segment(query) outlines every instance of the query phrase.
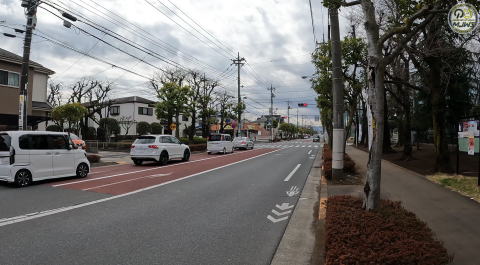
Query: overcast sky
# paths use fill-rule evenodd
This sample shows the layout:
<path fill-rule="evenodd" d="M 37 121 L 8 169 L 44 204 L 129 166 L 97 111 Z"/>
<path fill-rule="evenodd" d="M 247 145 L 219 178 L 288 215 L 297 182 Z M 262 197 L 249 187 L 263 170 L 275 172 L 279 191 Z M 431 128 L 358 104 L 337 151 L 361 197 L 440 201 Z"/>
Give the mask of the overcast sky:
<path fill-rule="evenodd" d="M 314 103 L 315 95 L 308 81 L 301 78 L 314 73 L 310 55 L 314 48 L 314 44 L 308 0 L 212 0 L 204 1 L 182 0 L 104 0 L 100 1 L 82 0 L 48 0 L 70 10 L 74 14 L 92 21 L 137 43 L 154 51 L 157 57 L 161 56 L 189 69 L 197 69 L 212 78 L 219 78 L 224 88 L 236 96 L 236 70 L 229 61 L 238 53 L 248 61 L 241 71 L 242 97 L 247 96 L 247 118 L 254 119 L 262 114 L 268 114 L 269 102 L 269 92 L 267 88 L 271 84 L 276 88 L 274 104 L 276 114 L 287 115 L 287 99 L 292 107 L 290 122 L 296 123 L 296 104 L 303 102 L 309 103 L 311 107 L 300 109 L 299 114 L 307 115 L 304 120 L 305 124 L 319 125 L 313 119 L 319 112 Z M 67 85 L 83 77 L 114 81 L 116 85 L 113 97 L 119 97 L 135 95 L 155 99 L 154 95 L 149 92 L 146 79 L 79 54 L 34 36 L 33 41 L 31 59 L 55 71 L 51 81 L 61 82 Z M 61 20 L 44 9 L 38 8 L 36 34 L 44 34 L 94 56 L 147 77 L 151 77 L 158 69 L 125 54 L 77 30 L 64 27 Z M 170 67 L 166 62 L 128 46 L 78 21 L 76 25 L 98 37 L 156 67 L 163 69 Z M 0 21 L 5 21 L 3 25 L 18 27 L 25 24 L 24 11 L 19 0 L 0 0 Z M 321 41 L 327 24 L 327 11 L 321 5 L 320 1 L 312 1 L 317 41 Z M 20 55 L 22 51 L 22 38 L 6 38 L 0 34 L 0 47 Z M 341 15 L 342 35 L 348 30 L 348 23 Z M 0 27 L 0 33 L 13 32 L 10 28 Z M 58 11 L 45 4 L 40 5 L 59 15 Z"/>

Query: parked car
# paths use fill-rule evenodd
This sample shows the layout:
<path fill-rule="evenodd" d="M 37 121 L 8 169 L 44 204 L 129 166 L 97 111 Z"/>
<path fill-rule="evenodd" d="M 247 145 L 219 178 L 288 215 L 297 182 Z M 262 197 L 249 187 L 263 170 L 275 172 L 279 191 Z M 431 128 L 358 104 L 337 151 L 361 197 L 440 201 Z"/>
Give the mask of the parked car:
<path fill-rule="evenodd" d="M 86 150 L 86 145 L 85 141 L 81 139 L 81 138 L 74 134 L 70 133 L 70 138 L 75 146 L 78 148 L 85 150 Z"/>
<path fill-rule="evenodd" d="M 170 135 L 145 135 L 137 138 L 131 146 L 130 153 L 131 158 L 135 165 L 141 165 L 145 161 L 153 161 L 158 162 L 162 165 L 167 164 L 169 160 L 176 159 L 180 159 L 183 161 L 189 161 L 191 153 L 189 146 L 181 143 L 178 139 Z"/>
<path fill-rule="evenodd" d="M 237 149 L 253 149 L 254 147 L 254 142 L 248 137 L 237 137 L 233 139 L 234 148 Z"/>
<path fill-rule="evenodd" d="M 75 148 L 72 141 L 68 137 L 67 133 L 59 132 L 35 131 L 6 131 L 0 133 L 0 180 L 14 183 L 19 187 L 23 187 L 32 183 L 33 181 L 64 177 L 75 176 L 85 178 L 88 174 L 91 167 L 84 150 Z"/>
<path fill-rule="evenodd" d="M 232 137 L 228 134 L 211 134 L 207 142 L 207 152 L 208 154 L 217 153 L 221 153 L 225 154 L 228 152 L 234 153 L 234 145 L 232 139 Z"/>

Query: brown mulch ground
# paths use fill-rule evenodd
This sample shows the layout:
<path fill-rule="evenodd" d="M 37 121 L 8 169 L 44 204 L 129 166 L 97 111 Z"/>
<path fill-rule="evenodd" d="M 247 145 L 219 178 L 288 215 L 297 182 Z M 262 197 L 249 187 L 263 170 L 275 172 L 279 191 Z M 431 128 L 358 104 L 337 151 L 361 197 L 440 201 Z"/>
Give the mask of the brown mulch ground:
<path fill-rule="evenodd" d="M 423 175 L 429 175 L 434 173 L 435 153 L 433 144 L 426 144 L 420 144 L 420 149 L 419 151 L 415 145 L 413 148 L 413 158 L 407 161 L 402 159 L 402 155 L 403 147 L 393 147 L 394 153 L 383 154 L 383 159 L 387 160 L 398 165 Z M 465 153 L 459 153 L 460 169 L 459 174 L 467 176 L 478 176 L 479 160 L 479 156 L 470 156 Z M 449 145 L 450 155 L 450 165 L 454 174 L 456 167 L 456 145 Z M 368 152 L 367 148 L 359 145 L 357 148 Z"/>
<path fill-rule="evenodd" d="M 345 154 L 344 159 L 344 173 L 345 173 L 343 177 L 339 179 L 332 179 L 332 152 L 326 143 L 323 148 L 322 159 L 323 157 L 323 171 L 327 180 L 329 185 L 361 185 L 363 182 L 363 177 L 357 173 L 355 166 L 355 162 L 352 160 L 348 154 Z"/>
<path fill-rule="evenodd" d="M 411 264 L 434 265 L 448 264 L 451 259 L 441 242 L 435 240 L 432 231 L 412 213 L 405 210 L 398 202 L 382 201 L 380 209 L 376 211 L 366 211 L 362 209 L 362 199 L 346 196 L 330 197 L 327 203 L 326 226 L 326 265 L 372 264 L 391 265 L 407 265 Z"/>

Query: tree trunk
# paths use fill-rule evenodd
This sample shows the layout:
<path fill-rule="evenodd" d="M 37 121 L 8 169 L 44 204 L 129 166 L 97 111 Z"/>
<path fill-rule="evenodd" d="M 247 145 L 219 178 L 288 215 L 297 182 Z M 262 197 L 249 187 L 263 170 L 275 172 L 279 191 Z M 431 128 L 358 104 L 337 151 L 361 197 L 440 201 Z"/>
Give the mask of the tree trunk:
<path fill-rule="evenodd" d="M 439 77 L 441 76 L 441 59 L 436 57 L 431 57 L 424 59 L 428 65 L 428 84 L 430 87 L 430 97 L 432 108 L 432 121 L 434 134 L 435 158 L 435 163 L 434 170 L 437 172 L 451 172 L 448 146 L 445 128 L 446 128 L 445 115 L 445 98 L 442 94 L 441 82 Z"/>
<path fill-rule="evenodd" d="M 384 125 L 384 129 L 383 148 L 383 152 L 384 154 L 389 153 L 393 153 L 394 151 L 391 146 L 391 139 L 390 128 L 388 120 L 388 110 L 386 96 L 386 91 L 384 88 L 384 121 L 385 121 Z"/>
<path fill-rule="evenodd" d="M 362 135 L 360 143 L 361 145 L 366 146 L 368 145 L 368 125 L 367 110 L 366 105 L 363 101 L 362 104 L 362 123 L 361 121 L 362 127 L 361 126 L 362 131 Z"/>
<path fill-rule="evenodd" d="M 379 42 L 379 27 L 376 20 L 375 12 L 375 8 L 371 0 L 362 0 L 361 4 L 365 19 L 365 27 L 368 45 L 368 103 L 370 107 L 370 111 L 372 116 L 372 136 L 367 169 L 366 181 L 364 187 L 364 201 L 363 205 L 366 210 L 373 210 L 378 208 L 380 203 L 381 162 L 383 147 L 384 117 L 384 103 L 385 99 L 384 75 L 385 70 L 384 59 Z"/>
<path fill-rule="evenodd" d="M 189 140 L 192 141 L 195 135 L 196 129 L 195 125 L 196 123 L 196 111 L 192 111 L 191 114 L 192 121 L 191 121 L 192 123 L 189 130 Z"/>
<path fill-rule="evenodd" d="M 179 118 L 180 114 L 177 112 L 175 116 L 176 124 L 177 125 L 175 131 L 175 136 L 176 138 L 180 138 L 180 123 Z"/>

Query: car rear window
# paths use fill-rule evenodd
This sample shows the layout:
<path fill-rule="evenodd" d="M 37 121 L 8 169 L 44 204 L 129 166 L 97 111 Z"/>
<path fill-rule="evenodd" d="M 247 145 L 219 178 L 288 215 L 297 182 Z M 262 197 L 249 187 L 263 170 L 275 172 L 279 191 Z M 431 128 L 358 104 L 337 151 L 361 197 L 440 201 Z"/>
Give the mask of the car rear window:
<path fill-rule="evenodd" d="M 155 142 L 155 137 L 153 136 L 144 136 L 137 138 L 134 143 L 137 144 L 150 144 Z"/>
<path fill-rule="evenodd" d="M 221 137 L 222 139 L 221 135 L 210 135 L 209 140 L 210 141 L 220 141 L 222 140 Z"/>
<path fill-rule="evenodd" d="M 0 151 L 10 151 L 11 139 L 9 135 L 7 134 L 0 134 Z"/>

